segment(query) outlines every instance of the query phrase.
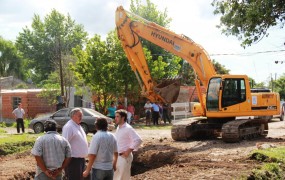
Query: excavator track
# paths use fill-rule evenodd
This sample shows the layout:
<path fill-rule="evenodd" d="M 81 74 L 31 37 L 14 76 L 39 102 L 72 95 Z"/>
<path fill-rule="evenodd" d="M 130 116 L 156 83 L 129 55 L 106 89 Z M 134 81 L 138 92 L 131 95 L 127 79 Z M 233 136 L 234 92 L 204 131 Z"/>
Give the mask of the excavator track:
<path fill-rule="evenodd" d="M 236 120 L 225 123 L 222 127 L 222 140 L 225 142 L 238 142 L 243 139 L 250 139 L 262 136 L 266 136 L 268 133 L 268 123 L 266 120 L 262 119 L 253 119 L 255 120 L 249 119 L 245 119 L 241 120 Z"/>
<path fill-rule="evenodd" d="M 201 119 L 191 118 L 186 120 L 181 120 L 181 121 L 173 125 L 171 131 L 172 139 L 176 141 L 185 141 L 191 137 L 191 132 L 189 128 L 193 125 L 198 123 L 202 120 Z"/>
<path fill-rule="evenodd" d="M 194 118 L 184 119 L 177 123 L 176 123 L 172 126 L 171 133 L 173 140 L 180 141 L 185 141 L 189 139 L 199 138 L 206 138 L 210 137 L 217 136 L 217 132 L 221 130 L 221 126 L 222 124 L 213 123 L 209 123 L 207 122 L 207 118 L 203 117 L 196 117 Z"/>
<path fill-rule="evenodd" d="M 190 139 L 199 138 L 211 137 L 213 136 L 217 137 L 221 135 L 224 142 L 238 142 L 243 139 L 250 139 L 262 136 L 266 136 L 268 133 L 268 124 L 267 120 L 261 119 L 246 119 L 232 120 L 228 122 L 224 123 L 208 123 L 207 118 L 199 117 L 194 118 L 184 119 L 177 123 L 172 126 L 171 133 L 173 140 L 178 141 L 185 141 Z"/>

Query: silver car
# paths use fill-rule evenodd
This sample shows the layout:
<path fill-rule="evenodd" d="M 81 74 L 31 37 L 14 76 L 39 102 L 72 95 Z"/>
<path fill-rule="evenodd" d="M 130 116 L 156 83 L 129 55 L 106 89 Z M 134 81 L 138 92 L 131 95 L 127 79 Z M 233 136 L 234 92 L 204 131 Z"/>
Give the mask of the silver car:
<path fill-rule="evenodd" d="M 47 114 L 43 116 L 40 116 L 30 121 L 29 128 L 33 129 L 35 133 L 39 133 L 44 132 L 44 122 L 49 119 L 52 119 L 56 121 L 58 126 L 57 125 L 58 131 L 61 131 L 63 127 L 67 122 L 70 118 L 70 111 L 74 108 L 65 108 L 59 110 L 52 114 Z M 96 119 L 100 117 L 106 118 L 108 122 L 108 130 L 113 130 L 115 126 L 113 124 L 113 119 L 110 118 L 92 109 L 88 108 L 82 108 L 80 107 L 83 113 L 82 121 L 80 124 L 84 130 L 86 134 L 89 132 L 95 133 L 96 132 L 95 125 Z"/>

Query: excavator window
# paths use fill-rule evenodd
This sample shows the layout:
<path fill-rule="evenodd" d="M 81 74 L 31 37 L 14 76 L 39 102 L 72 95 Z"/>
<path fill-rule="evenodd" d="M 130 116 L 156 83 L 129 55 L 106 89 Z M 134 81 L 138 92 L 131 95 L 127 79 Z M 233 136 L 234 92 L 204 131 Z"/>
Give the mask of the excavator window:
<path fill-rule="evenodd" d="M 206 105 L 208 111 L 218 111 L 219 109 L 219 92 L 221 84 L 221 78 L 212 78 L 209 82 L 207 94 L 207 98 Z"/>
<path fill-rule="evenodd" d="M 230 79 L 224 79 L 223 83 L 222 100 L 222 108 L 225 107 L 237 104 L 245 101 L 246 100 L 245 87 L 245 80 L 243 79 L 238 79 L 232 78 Z"/>

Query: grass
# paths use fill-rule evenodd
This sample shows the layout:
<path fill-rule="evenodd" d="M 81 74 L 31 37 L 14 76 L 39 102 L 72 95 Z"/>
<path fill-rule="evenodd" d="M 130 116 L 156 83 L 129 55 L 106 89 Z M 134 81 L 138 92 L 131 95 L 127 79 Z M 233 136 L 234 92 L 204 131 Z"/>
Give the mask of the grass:
<path fill-rule="evenodd" d="M 0 125 L 0 127 L 5 127 L 3 128 L 8 127 L 15 127 L 16 129 L 16 122 L 11 123 L 1 122 Z M 29 119 L 24 119 L 24 127 L 27 128 L 28 128 L 30 121 Z"/>
<path fill-rule="evenodd" d="M 270 148 L 266 149 L 256 150 L 251 153 L 250 158 L 258 161 L 262 163 L 262 165 L 258 168 L 254 169 L 248 179 L 263 180 L 272 179 L 277 180 L 281 180 L 285 179 L 285 149 L 284 145 L 276 148 Z"/>
<path fill-rule="evenodd" d="M 144 124 L 135 124 L 131 126 L 135 127 L 133 128 L 141 129 L 154 130 L 158 129 L 159 130 L 168 130 L 168 129 L 170 130 L 172 126 L 173 125 L 153 125 L 147 126 Z"/>
<path fill-rule="evenodd" d="M 0 128 L 0 134 L 3 133 L 7 133 L 7 131 L 3 130 L 5 129 Z"/>
<path fill-rule="evenodd" d="M 10 134 L 0 133 L 0 155 L 6 155 L 16 153 L 18 153 L 29 150 L 33 147 L 35 141 L 38 136 L 43 135 L 41 134 Z"/>
<path fill-rule="evenodd" d="M 0 122 L 0 155 L 5 155 L 22 152 L 24 151 L 31 150 L 37 137 L 44 135 L 42 134 L 25 133 L 23 134 L 7 134 L 5 130 L 5 127 L 15 127 L 16 129 L 16 123 L 8 124 L 2 122 L 1 124 Z M 143 129 L 156 130 L 156 129 L 160 130 L 171 129 L 171 125 L 146 126 L 145 124 L 137 124 L 133 125 L 134 128 Z M 87 137 L 89 143 L 91 141 L 92 137 L 93 136 L 89 133 Z M 29 120 L 25 120 L 25 127 L 28 128 Z"/>

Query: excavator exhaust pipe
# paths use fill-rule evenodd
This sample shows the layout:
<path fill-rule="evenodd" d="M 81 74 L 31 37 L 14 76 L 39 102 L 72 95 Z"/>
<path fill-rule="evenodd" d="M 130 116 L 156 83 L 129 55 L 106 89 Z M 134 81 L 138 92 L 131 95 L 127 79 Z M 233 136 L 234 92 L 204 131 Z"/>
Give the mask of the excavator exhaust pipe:
<path fill-rule="evenodd" d="M 181 84 L 179 79 L 166 79 L 168 80 L 164 80 L 160 83 L 154 87 L 154 92 L 162 97 L 162 100 L 163 98 L 165 102 L 170 104 L 176 102 L 177 99 L 179 95 L 180 89 L 180 84 Z"/>

